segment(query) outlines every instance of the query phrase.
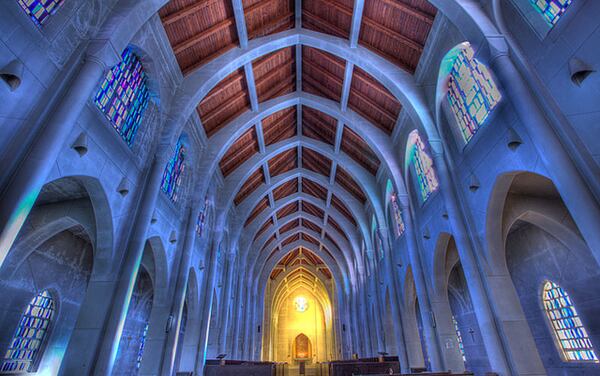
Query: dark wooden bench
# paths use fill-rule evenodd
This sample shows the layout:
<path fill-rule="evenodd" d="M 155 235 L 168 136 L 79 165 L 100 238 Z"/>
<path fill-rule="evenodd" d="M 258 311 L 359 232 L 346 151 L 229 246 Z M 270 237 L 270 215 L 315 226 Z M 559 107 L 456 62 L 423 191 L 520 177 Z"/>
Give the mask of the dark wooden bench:
<path fill-rule="evenodd" d="M 330 376 L 347 376 L 360 375 L 389 374 L 390 369 L 395 373 L 400 373 L 400 368 L 399 363 L 395 361 L 386 361 L 382 362 L 376 361 L 377 362 L 358 360 L 353 360 L 349 361 L 335 361 L 330 363 L 329 368 L 329 372 Z"/>
<path fill-rule="evenodd" d="M 219 360 L 214 359 L 210 359 L 205 362 L 204 373 L 205 376 L 237 376 L 241 375 L 248 376 L 276 376 L 276 363 L 272 362 L 258 362 L 235 360 L 226 360 L 224 365 L 221 364 Z"/>

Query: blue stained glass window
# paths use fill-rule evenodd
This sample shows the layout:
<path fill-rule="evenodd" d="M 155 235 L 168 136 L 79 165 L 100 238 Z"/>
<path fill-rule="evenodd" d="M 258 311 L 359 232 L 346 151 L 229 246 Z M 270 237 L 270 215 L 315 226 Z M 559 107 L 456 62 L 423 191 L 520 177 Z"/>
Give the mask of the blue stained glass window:
<path fill-rule="evenodd" d="M 202 211 L 200 213 L 197 220 L 196 231 L 199 237 L 202 237 L 204 230 L 208 205 L 208 197 L 206 196 L 205 198 L 204 207 Z"/>
<path fill-rule="evenodd" d="M 181 183 L 181 179 L 185 168 L 185 149 L 180 138 L 176 144 L 175 153 L 167 164 L 163 176 L 161 186 L 162 191 L 174 202 L 177 202 L 178 196 L 178 189 Z"/>
<path fill-rule="evenodd" d="M 30 16 L 33 21 L 38 27 L 42 25 L 50 16 L 56 12 L 58 8 L 63 4 L 63 0 L 18 0 L 19 4 L 26 14 Z"/>
<path fill-rule="evenodd" d="M 424 202 L 430 197 L 432 193 L 436 191 L 439 185 L 433 166 L 433 162 L 431 158 L 426 152 L 425 145 L 421 139 L 417 130 L 413 130 L 409 135 L 410 157 L 416 172 L 419 188 L 421 194 L 422 202 Z"/>
<path fill-rule="evenodd" d="M 146 323 L 140 339 L 140 344 L 136 360 L 136 368 L 138 369 L 140 368 L 143 355 L 148 331 L 149 325 L 150 324 Z"/>
<path fill-rule="evenodd" d="M 553 26 L 557 23 L 559 19 L 565 12 L 568 7 L 572 2 L 572 0 L 530 0 L 530 2 L 534 8 L 538 11 L 551 26 Z"/>
<path fill-rule="evenodd" d="M 452 319 L 456 334 L 459 348 L 463 361 L 464 362 L 466 362 L 466 358 L 465 354 L 463 341 L 461 333 L 458 326 L 458 322 L 456 320 L 454 316 L 452 316 Z"/>
<path fill-rule="evenodd" d="M 400 209 L 397 201 L 397 197 L 395 193 L 393 193 L 391 197 L 391 201 L 393 214 L 395 225 L 395 231 L 396 237 L 400 236 L 404 233 L 405 227 L 401 214 L 401 210 Z"/>
<path fill-rule="evenodd" d="M 477 131 L 483 124 L 500 100 L 501 96 L 489 71 L 484 65 L 479 63 L 474 57 L 474 50 L 469 46 L 467 46 L 458 53 L 451 69 L 449 79 L 447 97 L 456 121 L 458 123 L 462 137 L 465 143 L 469 142 Z"/>
<path fill-rule="evenodd" d="M 0 372 L 5 373 L 10 373 L 33 372 L 35 366 L 39 359 L 41 349 L 47 334 L 48 329 L 54 313 L 54 302 L 49 292 L 45 289 L 31 300 L 22 316 L 0 366 Z"/>
<path fill-rule="evenodd" d="M 544 285 L 542 294 L 542 298 L 545 311 L 550 323 L 557 344 L 565 360 L 571 362 L 599 362 L 595 353 L 590 339 L 578 315 L 574 305 L 571 299 L 565 290 L 553 282 L 547 281 Z"/>
<path fill-rule="evenodd" d="M 98 107 L 105 115 L 129 146 L 133 144 L 134 137 L 139 126 L 148 103 L 149 97 L 149 92 L 146 85 L 147 77 L 142 65 L 137 56 L 133 53 L 131 49 L 127 48 L 122 55 L 122 61 L 109 70 L 95 97 L 95 102 Z"/>

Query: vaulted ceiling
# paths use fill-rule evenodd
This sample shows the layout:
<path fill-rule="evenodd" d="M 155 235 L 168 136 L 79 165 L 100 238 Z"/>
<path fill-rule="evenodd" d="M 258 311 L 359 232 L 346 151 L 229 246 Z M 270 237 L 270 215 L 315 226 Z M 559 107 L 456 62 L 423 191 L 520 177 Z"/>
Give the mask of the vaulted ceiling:
<path fill-rule="evenodd" d="M 351 126 L 317 109 L 300 103 L 279 110 L 259 120 L 245 131 L 236 133 L 217 163 L 226 183 L 237 187 L 232 204 L 247 211 L 239 213 L 247 236 L 256 248 L 251 252 L 265 252 L 301 241 L 329 253 L 328 247 L 342 248 L 351 243 L 358 224 L 366 217 L 363 212 L 369 196 L 365 189 L 365 179 L 374 179 L 382 164 L 376 152 Z M 412 75 L 416 70 L 437 11 L 425 0 L 303 0 L 297 4 L 290 0 L 171 0 L 159 13 L 182 73 L 186 76 L 233 48 L 243 48 L 259 38 L 267 38 L 283 31 L 300 28 L 334 37 L 348 48 L 363 47 Z M 197 105 L 196 110 L 209 141 L 244 113 L 257 112 L 263 103 L 294 93 L 305 93 L 335 104 L 341 111 L 351 112 L 388 137 L 392 135 L 402 109 L 400 101 L 383 85 L 365 71 L 328 51 L 304 45 L 292 45 L 257 57 L 221 80 Z M 315 267 L 324 263 L 317 255 L 299 247 L 281 259 L 270 278 L 277 278 L 277 270 L 297 262 L 309 262 Z M 248 169 L 247 174 L 239 174 L 239 169 Z M 243 175 L 243 182 L 234 181 Z"/>

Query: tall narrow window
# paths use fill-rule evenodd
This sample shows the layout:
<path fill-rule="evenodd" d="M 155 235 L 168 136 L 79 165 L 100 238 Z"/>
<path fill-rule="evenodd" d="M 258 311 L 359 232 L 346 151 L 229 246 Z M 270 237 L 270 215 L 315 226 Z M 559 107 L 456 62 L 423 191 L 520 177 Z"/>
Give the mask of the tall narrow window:
<path fill-rule="evenodd" d="M 49 17 L 56 12 L 58 8 L 63 4 L 63 0 L 18 0 L 18 2 L 21 7 L 25 12 L 33 21 L 38 27 L 42 25 L 46 22 Z"/>
<path fill-rule="evenodd" d="M 431 158 L 426 152 L 425 145 L 421 139 L 417 130 L 413 130 L 409 135 L 409 152 L 410 159 L 414 167 L 417 177 L 418 184 L 421 195 L 422 202 L 426 201 L 434 191 L 436 191 L 439 185 L 433 166 L 433 162 Z"/>
<path fill-rule="evenodd" d="M 129 47 L 122 53 L 122 61 L 109 70 L 95 97 L 95 102 L 98 107 L 105 115 L 129 146 L 133 145 L 134 138 L 148 104 L 149 94 L 146 84 L 147 79 L 146 74 L 140 61 Z"/>
<path fill-rule="evenodd" d="M 396 237 L 400 236 L 404 233 L 405 227 L 401 214 L 401 210 L 400 209 L 397 201 L 397 197 L 395 193 L 393 193 L 391 197 L 391 201 L 392 209 L 395 225 L 395 231 Z"/>
<path fill-rule="evenodd" d="M 474 58 L 474 50 L 469 46 L 465 46 L 456 57 L 449 76 L 447 98 L 465 144 L 469 142 L 477 131 L 483 124 L 500 100 L 501 96 L 488 69 Z"/>
<path fill-rule="evenodd" d="M 40 359 L 42 347 L 47 336 L 48 329 L 54 313 L 54 302 L 49 292 L 45 290 L 31 300 L 22 316 L 0 366 L 0 372 L 14 373 L 29 372 L 34 372 L 36 366 Z"/>
<path fill-rule="evenodd" d="M 136 360 L 136 368 L 138 369 L 140 368 L 143 355 L 148 331 L 149 325 L 150 324 L 146 323 L 140 339 L 140 344 Z"/>
<path fill-rule="evenodd" d="M 544 284 L 542 296 L 543 303 L 546 314 L 550 322 L 553 334 L 564 360 L 571 362 L 598 362 L 592 343 L 578 315 L 574 305 L 571 299 L 565 290 L 553 282 L 548 281 Z"/>
<path fill-rule="evenodd" d="M 572 2 L 572 0 L 530 0 L 530 2 L 535 9 L 543 16 L 546 21 L 550 26 L 554 26 L 558 21 L 560 17 L 564 14 L 567 8 Z"/>
<path fill-rule="evenodd" d="M 183 172 L 185 168 L 185 148 L 180 137 L 176 145 L 175 153 L 167 164 L 163 176 L 161 186 L 162 191 L 174 202 L 177 202 L 178 196 L 178 190 L 180 185 Z"/>
<path fill-rule="evenodd" d="M 456 334 L 459 348 L 463 361 L 464 362 L 466 362 L 466 358 L 465 354 L 463 341 L 461 333 L 458 326 L 458 323 L 453 315 L 452 314 L 452 319 Z"/>
<path fill-rule="evenodd" d="M 203 209 L 200 213 L 197 220 L 196 231 L 199 237 L 202 237 L 204 230 L 206 219 L 208 204 L 208 196 L 205 196 L 204 204 L 204 208 Z"/>

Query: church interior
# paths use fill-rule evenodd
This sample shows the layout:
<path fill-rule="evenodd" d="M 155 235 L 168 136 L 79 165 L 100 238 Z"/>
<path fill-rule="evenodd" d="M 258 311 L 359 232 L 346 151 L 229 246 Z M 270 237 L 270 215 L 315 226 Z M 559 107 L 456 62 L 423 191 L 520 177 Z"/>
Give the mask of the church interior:
<path fill-rule="evenodd" d="M 600 0 L 1 0 L 0 13 L 0 375 L 321 376 L 381 375 L 600 376 Z"/>

